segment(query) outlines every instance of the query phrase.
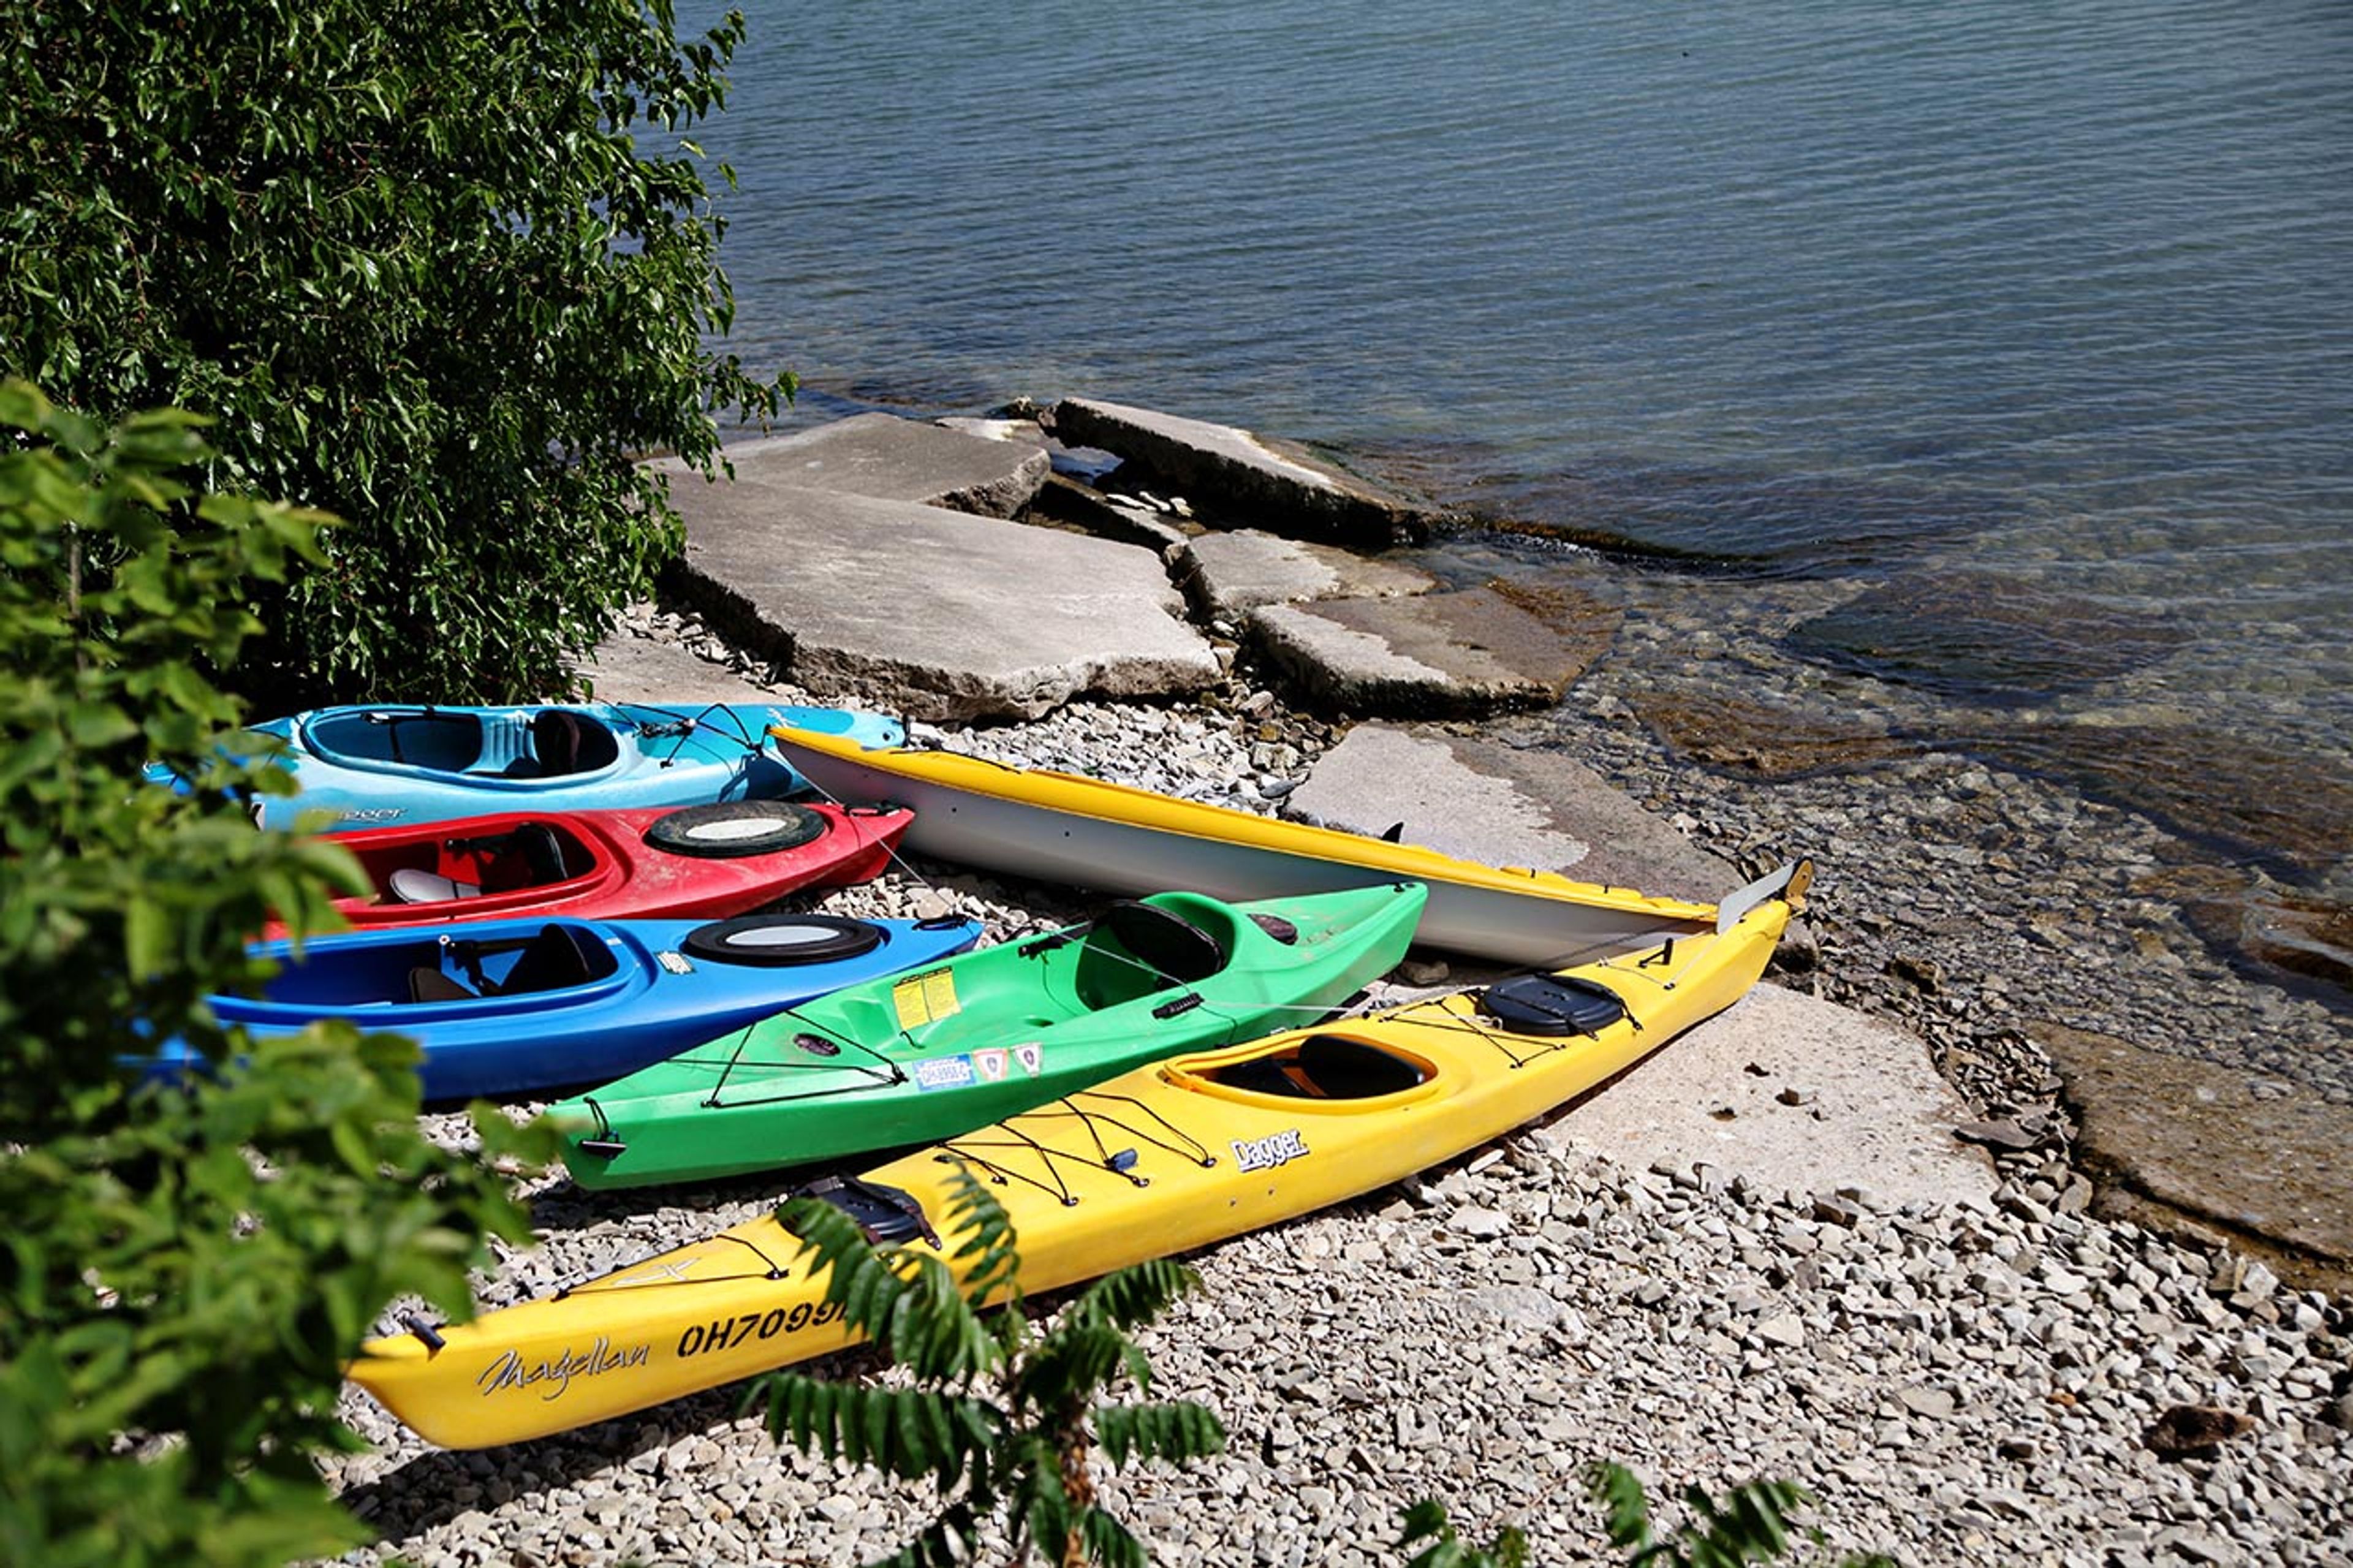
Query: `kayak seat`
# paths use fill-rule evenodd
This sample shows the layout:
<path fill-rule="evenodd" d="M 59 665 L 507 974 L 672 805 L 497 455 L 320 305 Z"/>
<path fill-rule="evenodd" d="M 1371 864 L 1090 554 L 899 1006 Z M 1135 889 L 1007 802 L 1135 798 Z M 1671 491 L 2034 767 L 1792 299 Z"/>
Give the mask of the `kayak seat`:
<path fill-rule="evenodd" d="M 396 903 L 419 904 L 480 897 L 483 889 L 480 886 L 463 882 L 417 868 L 401 868 L 394 870 L 387 880 L 387 890 Z"/>
<path fill-rule="evenodd" d="M 1317 1033 L 1300 1042 L 1297 1053 L 1298 1071 L 1313 1085 L 1319 1097 L 1333 1100 L 1372 1099 L 1413 1088 L 1424 1081 L 1424 1071 L 1416 1064 L 1359 1040 L 1342 1036 Z"/>
<path fill-rule="evenodd" d="M 1079 994 L 1091 1007 L 1105 1007 L 1174 986 L 1193 984 L 1220 973 L 1229 959 L 1226 950 L 1211 933 L 1173 911 L 1142 901 L 1122 900 L 1111 903 L 1095 921 L 1080 955 L 1075 982 Z"/>
<path fill-rule="evenodd" d="M 1358 1040 L 1335 1035 L 1313 1035 L 1303 1039 L 1290 1051 L 1260 1055 L 1218 1068 L 1208 1075 L 1216 1082 L 1256 1094 L 1313 1100 L 1348 1100 L 1376 1098 L 1414 1088 L 1425 1079 L 1419 1066 Z"/>
<path fill-rule="evenodd" d="M 585 946 L 590 940 L 578 927 L 551 922 L 529 942 L 497 988 L 498 994 L 506 995 L 548 992 L 586 984 L 609 970 L 608 957 L 599 943 L 594 954 Z"/>
<path fill-rule="evenodd" d="M 508 836 L 497 854 L 483 869 L 484 888 L 495 893 L 550 885 L 567 879 L 571 875 L 562 837 L 545 823 L 532 822 L 520 825 Z"/>
<path fill-rule="evenodd" d="M 1219 1068 L 1208 1075 L 1213 1081 L 1252 1093 L 1296 1098 L 1303 1096 L 1303 1089 L 1288 1069 L 1282 1058 L 1273 1055 L 1261 1055 Z"/>
<path fill-rule="evenodd" d="M 1164 984 L 1194 984 L 1221 972 L 1227 962 L 1227 953 L 1214 936 L 1181 915 L 1154 904 L 1123 900 L 1107 908 L 1099 922 L 1134 957 L 1164 977 Z"/>
<path fill-rule="evenodd" d="M 530 760 L 518 759 L 506 768 L 507 776 L 551 778 L 599 771 L 618 759 L 618 745 L 609 729 L 565 709 L 544 709 L 534 715 L 530 724 L 533 756 Z"/>
<path fill-rule="evenodd" d="M 411 969 L 408 979 L 410 1002 L 420 1004 L 476 998 L 477 994 L 437 967 L 421 964 Z"/>

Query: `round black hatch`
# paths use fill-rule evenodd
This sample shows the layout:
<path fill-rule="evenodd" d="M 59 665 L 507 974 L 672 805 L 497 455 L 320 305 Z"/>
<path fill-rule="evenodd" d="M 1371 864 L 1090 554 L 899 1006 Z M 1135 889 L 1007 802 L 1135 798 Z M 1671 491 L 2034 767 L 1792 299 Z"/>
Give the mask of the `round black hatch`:
<path fill-rule="evenodd" d="M 738 917 L 701 926 L 689 932 L 681 945 L 688 954 L 714 962 L 751 966 L 785 966 L 845 959 L 869 952 L 883 943 L 885 931 L 869 921 L 807 914 L 768 914 Z"/>

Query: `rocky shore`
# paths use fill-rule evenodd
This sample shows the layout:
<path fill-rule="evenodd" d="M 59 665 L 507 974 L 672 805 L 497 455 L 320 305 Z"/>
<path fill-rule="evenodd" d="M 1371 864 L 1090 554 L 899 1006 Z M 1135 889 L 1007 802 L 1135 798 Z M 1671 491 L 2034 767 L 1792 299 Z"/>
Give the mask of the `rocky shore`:
<path fill-rule="evenodd" d="M 2062 1091 L 2103 1064 L 2175 1117 L 2238 1095 L 2279 1121 L 2348 1097 L 2310 1047 L 2342 1037 L 2327 1011 L 2226 967 L 2147 885 L 2169 855 L 2163 829 L 2051 784 L 1935 752 L 1763 787 L 1699 765 L 1638 715 L 1667 665 L 1760 653 L 1710 645 L 1704 594 L 1682 625 L 1654 601 L 1622 606 L 1609 649 L 1558 679 L 1571 700 L 1482 721 L 1484 741 L 1574 757 L 1683 837 L 1742 866 L 1804 851 L 1820 866 L 1808 923 L 1777 984 L 1909 1031 L 1968 1105 L 1948 1125 L 1997 1157 L 1999 1177 L 1929 1196 L 1861 1179 L 1802 1189 L 1725 1158 L 1632 1156 L 1589 1121 L 1603 1096 L 1414 1181 L 1197 1258 L 1205 1284 L 1149 1336 L 1159 1394 L 1207 1400 L 1227 1422 L 1229 1453 L 1181 1472 L 1135 1471 L 1113 1483 L 1123 1511 L 1165 1563 L 1395 1563 L 1398 1510 L 1436 1496 L 1472 1536 L 1517 1523 L 1543 1563 L 1610 1560 L 1576 1474 L 1595 1458 L 1632 1464 L 1658 1497 L 1772 1475 L 1811 1487 L 1831 1544 L 1934 1563 L 2327 1563 L 2353 1559 L 2353 1322 L 2329 1267 L 2345 1183 L 2329 1164 L 2225 1191 L 2211 1169 L 2173 1184 L 2127 1129 L 2114 1135 L 2143 1165 L 2123 1182 L 2079 1138 L 2102 1113 Z M 332 1468 L 330 1480 L 385 1539 L 353 1563 L 861 1563 L 904 1539 L 930 1500 L 771 1446 L 729 1389 L 585 1431 L 483 1455 L 430 1451 L 353 1394 L 347 1414 L 374 1447 Z M 1180 694 L 1104 702 L 1066 694 L 1017 722 L 921 731 L 926 739 L 1268 811 L 1301 791 L 1352 729 L 1243 625 L 1246 609 L 1196 601 L 1211 630 Z M 485 1305 L 515 1300 L 750 1215 L 775 1197 L 757 1184 L 591 1198 L 555 1174 L 530 1188 L 543 1241 L 483 1279 Z M 739 620 L 691 596 L 638 616 L 604 662 L 817 698 L 888 697 L 885 672 L 839 648 L 823 666 L 839 684 L 807 692 L 772 680 L 792 639 L 746 648 Z M 919 865 L 822 901 L 836 912 L 978 911 L 1006 937 L 1081 914 L 1083 895 Z M 1184 513 L 1158 496 L 1110 502 L 1183 538 Z M 1867 1110 L 1812 1135 L 1861 1142 Z M 872 1358 L 852 1352 L 819 1367 L 869 1376 Z"/>

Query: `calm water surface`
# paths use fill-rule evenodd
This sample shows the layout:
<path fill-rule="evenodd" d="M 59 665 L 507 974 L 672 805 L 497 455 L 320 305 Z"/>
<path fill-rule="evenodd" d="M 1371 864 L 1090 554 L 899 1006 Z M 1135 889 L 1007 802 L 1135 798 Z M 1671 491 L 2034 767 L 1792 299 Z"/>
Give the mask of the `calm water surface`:
<path fill-rule="evenodd" d="M 2273 770 L 2345 781 L 2353 724 L 2353 5 L 1992 0 L 1960 8 L 1846 0 L 1697 8 L 1618 0 L 1452 5 L 1148 0 L 1108 10 L 852 1 L 827 7 L 753 6 L 731 110 L 702 140 L 738 171 L 724 258 L 740 298 L 734 348 L 754 365 L 798 371 L 817 413 L 849 400 L 972 410 L 1013 395 L 1106 396 L 1330 444 L 1493 514 L 1615 533 L 1680 555 L 1712 585 L 1817 580 L 1863 598 L 1801 639 L 1806 657 L 1865 671 L 1913 707 L 1911 724 L 1967 734 L 1999 714 L 2178 731 L 2208 752 L 2260 747 Z M 2283 826 L 2306 874 L 2342 878 L 2348 847 L 2325 804 L 2318 821 Z"/>

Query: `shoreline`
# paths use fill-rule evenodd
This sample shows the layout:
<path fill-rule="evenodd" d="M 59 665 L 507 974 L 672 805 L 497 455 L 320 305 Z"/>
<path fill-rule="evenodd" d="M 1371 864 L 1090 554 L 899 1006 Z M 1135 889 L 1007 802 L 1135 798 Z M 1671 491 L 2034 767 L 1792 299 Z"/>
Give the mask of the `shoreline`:
<path fill-rule="evenodd" d="M 1589 583 L 1672 629 L 1676 646 L 1642 649 L 1663 699 L 1627 698 L 1650 740 L 1675 763 L 1719 772 L 1749 787 L 1772 788 L 1810 772 L 1864 778 L 1887 764 L 1957 754 L 1980 769 L 2099 802 L 2151 828 L 2165 846 L 2156 871 L 2132 897 L 2171 904 L 2245 984 L 2280 988 L 2325 1014 L 2314 1037 L 2331 1041 L 2329 1082 L 2303 1078 L 2353 1105 L 2353 774 L 2327 752 L 2294 750 L 2302 732 L 2276 701 L 2263 706 L 2280 730 L 2267 741 L 2220 728 L 2221 716 L 2170 691 L 2162 663 L 2170 637 L 2085 599 L 2047 595 L 1995 607 L 2021 591 L 1976 578 L 1965 560 L 1884 583 L 1896 562 L 1873 556 L 1843 574 L 1826 560 L 1787 574 L 1765 561 L 1760 576 L 1733 560 L 1648 546 L 1610 528 L 1605 513 L 1578 527 L 1482 506 L 1480 470 L 1390 443 L 1373 449 L 1316 448 L 1379 485 L 1432 496 L 1449 525 L 1426 545 L 1387 552 L 1460 587 L 1492 579 Z M 787 434 L 870 412 L 924 422 L 976 423 L 921 398 L 896 402 L 870 388 L 857 398 L 811 387 Z M 2038 695 L 1945 677 L 1939 662 L 1999 666 L 2008 642 L 2022 642 L 2021 675 L 2040 670 L 2052 684 Z M 2038 626 L 2053 620 L 2089 641 L 2072 677 L 2044 668 Z M 1906 650 L 1876 661 L 1840 625 L 1863 605 L 1866 629 Z M 1022 397 L 986 416 L 1035 417 L 1050 412 Z M 1922 586 L 1944 574 L 1960 584 L 1941 597 Z"/>
<path fill-rule="evenodd" d="M 1644 1169 L 1595 1153 L 1556 1116 L 1413 1180 L 1194 1257 L 1205 1283 L 1144 1336 L 1160 1395 L 1207 1400 L 1229 1426 L 1229 1453 L 1182 1470 L 1131 1469 L 1106 1489 L 1161 1562 L 1396 1564 L 1397 1510 L 1422 1495 L 1445 1500 L 1467 1538 L 1519 1523 L 1544 1562 L 1613 1562 L 1575 1476 L 1587 1459 L 1630 1463 L 1662 1500 L 1683 1487 L 1781 1476 L 1819 1493 L 1814 1517 L 1837 1550 L 1893 1550 L 1904 1563 L 2322 1563 L 2353 1547 L 2353 1392 L 2336 1386 L 2353 1347 L 2345 1303 L 2239 1273 L 2221 1257 L 2071 1210 L 2042 1154 L 2010 1154 L 1997 1198 L 1897 1206 L 1759 1189 L 1703 1165 Z M 919 1526 L 928 1501 L 881 1478 L 774 1447 L 725 1389 L 535 1443 L 476 1455 L 429 1450 L 353 1393 L 344 1413 L 376 1448 L 330 1468 L 330 1482 L 388 1537 L 343 1561 L 373 1564 L 396 1551 L 420 1563 L 862 1562 Z M 1202 704 L 1074 704 L 1042 721 L 962 731 L 958 742 L 1042 765 L 1146 747 L 1198 790 L 1256 793 L 1250 747 L 1268 711 L 1245 678 Z M 774 1199 L 754 1183 L 650 1194 L 584 1194 L 555 1175 L 532 1189 L 544 1241 L 483 1280 L 486 1306 L 521 1298 L 753 1215 Z M 1083 898 L 926 866 L 927 885 L 899 876 L 828 897 L 828 910 L 872 914 L 987 908 L 1009 933 L 1076 917 Z M 2167 1458 L 2145 1445 L 2166 1409 L 2211 1404 L 2251 1415 L 2255 1429 L 2203 1456 Z M 878 1363 L 861 1349 L 811 1364 L 828 1376 L 872 1376 Z M 672 616 L 641 622 L 670 645 L 711 640 Z M 1719 802 L 1708 813 L 1724 836 L 1751 830 Z M 1844 963 L 1834 941 L 1811 977 L 1829 981 Z"/>

